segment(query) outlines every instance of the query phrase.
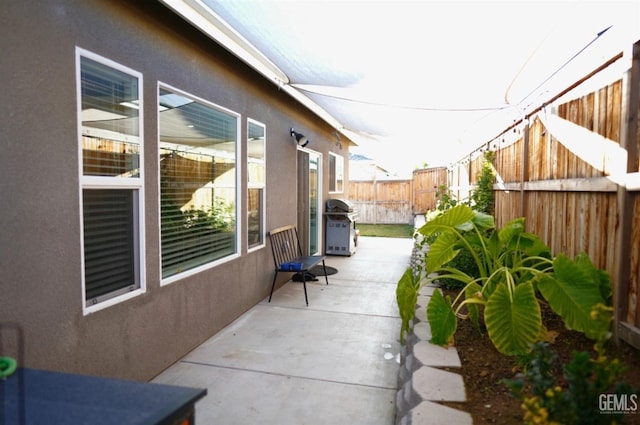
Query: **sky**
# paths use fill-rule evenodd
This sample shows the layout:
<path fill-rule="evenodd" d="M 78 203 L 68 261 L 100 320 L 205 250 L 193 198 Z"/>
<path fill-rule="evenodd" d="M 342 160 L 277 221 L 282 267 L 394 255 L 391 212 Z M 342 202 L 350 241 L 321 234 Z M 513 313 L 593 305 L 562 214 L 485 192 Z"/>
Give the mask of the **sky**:
<path fill-rule="evenodd" d="M 433 166 L 447 165 L 492 139 L 514 122 L 603 63 L 621 50 L 628 49 L 640 38 L 640 1 L 530 0 L 489 1 L 385 0 L 203 0 L 277 68 L 284 77 L 277 82 L 284 88 L 297 90 L 338 120 L 341 131 L 359 145 L 354 151 L 374 158 L 389 168 L 407 170 L 426 163 Z"/>

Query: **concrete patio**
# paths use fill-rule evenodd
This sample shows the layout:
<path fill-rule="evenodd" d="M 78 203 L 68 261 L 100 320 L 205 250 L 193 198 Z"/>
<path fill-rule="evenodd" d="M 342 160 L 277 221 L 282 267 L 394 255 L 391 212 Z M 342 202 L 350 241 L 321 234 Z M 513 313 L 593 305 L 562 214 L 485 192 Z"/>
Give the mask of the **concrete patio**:
<path fill-rule="evenodd" d="M 271 303 L 265 299 L 153 380 L 157 383 L 206 388 L 209 394 L 196 404 L 196 424 L 243 425 L 257 423 L 279 425 L 334 425 L 393 425 L 396 421 L 396 400 L 398 393 L 401 347 L 399 341 L 400 322 L 395 297 L 396 283 L 410 262 L 413 239 L 361 237 L 356 252 L 352 257 L 327 256 L 326 264 L 337 269 L 339 273 L 329 276 L 329 286 L 321 276 L 317 282 L 308 282 L 309 306 L 305 306 L 302 283 L 290 281 L 275 291 Z"/>

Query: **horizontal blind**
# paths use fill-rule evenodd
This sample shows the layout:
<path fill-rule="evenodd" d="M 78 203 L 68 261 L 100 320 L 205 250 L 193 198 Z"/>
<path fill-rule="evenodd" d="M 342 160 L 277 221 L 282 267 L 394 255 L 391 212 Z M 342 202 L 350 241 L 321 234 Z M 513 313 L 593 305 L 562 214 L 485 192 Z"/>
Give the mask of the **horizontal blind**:
<path fill-rule="evenodd" d="M 211 181 L 212 162 L 216 160 L 203 161 L 200 165 L 193 164 L 194 160 L 172 161 L 166 156 L 167 162 L 162 167 L 165 178 L 161 179 L 161 214 L 162 274 L 165 278 L 226 256 L 235 252 L 234 216 L 223 200 L 225 189 L 204 186 L 202 179 Z M 174 157 L 179 156 L 173 152 Z"/>
<path fill-rule="evenodd" d="M 111 140 L 95 137 L 90 137 L 82 136 L 83 162 L 83 175 L 88 176 L 136 177 L 140 177 L 139 162 L 139 144 L 128 142 Z"/>
<path fill-rule="evenodd" d="M 167 278 L 232 254 L 236 252 L 236 236 L 235 229 L 237 116 L 206 102 L 161 88 L 159 92 L 159 101 L 161 217 L 161 243 L 162 277 Z"/>
<path fill-rule="evenodd" d="M 98 189 L 83 189 L 84 242 L 85 296 L 87 301 L 94 300 L 107 294 L 115 295 L 134 289 L 135 285 L 134 244 L 134 190 Z"/>
<path fill-rule="evenodd" d="M 81 123 L 80 144 L 82 172 L 80 179 L 82 191 L 84 294 L 86 308 L 142 288 L 144 280 L 142 261 L 144 250 L 144 241 L 140 233 L 142 229 L 144 183 L 142 178 L 142 129 L 140 125 L 143 108 L 141 95 L 142 74 L 134 70 L 82 49 L 77 49 L 79 70 L 78 88 L 80 96 L 79 118 Z"/>
<path fill-rule="evenodd" d="M 87 127 L 106 130 L 114 133 L 135 136 L 139 136 L 139 82 L 138 77 L 85 57 L 81 57 L 82 124 Z"/>
<path fill-rule="evenodd" d="M 248 191 L 247 201 L 248 219 L 248 240 L 249 248 L 264 243 L 263 233 L 264 225 L 263 221 L 264 201 L 264 189 L 260 188 L 249 188 Z"/>
<path fill-rule="evenodd" d="M 248 179 L 247 200 L 248 230 L 247 228 L 248 247 L 250 248 L 264 244 L 264 206 L 266 175 L 265 156 L 266 150 L 266 138 L 265 140 L 266 129 L 263 124 L 249 120 L 248 125 L 247 154 L 247 175 Z"/>

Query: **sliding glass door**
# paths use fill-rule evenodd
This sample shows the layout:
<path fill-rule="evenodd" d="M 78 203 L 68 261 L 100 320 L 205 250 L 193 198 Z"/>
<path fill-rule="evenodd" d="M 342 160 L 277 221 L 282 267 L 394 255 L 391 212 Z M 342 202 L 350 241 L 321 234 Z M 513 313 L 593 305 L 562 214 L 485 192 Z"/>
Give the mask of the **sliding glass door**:
<path fill-rule="evenodd" d="M 319 153 L 305 149 L 298 150 L 298 227 L 303 250 L 307 250 L 306 254 L 310 255 L 319 254 L 323 248 L 321 243 L 323 214 L 321 190 L 322 172 L 322 158 Z"/>

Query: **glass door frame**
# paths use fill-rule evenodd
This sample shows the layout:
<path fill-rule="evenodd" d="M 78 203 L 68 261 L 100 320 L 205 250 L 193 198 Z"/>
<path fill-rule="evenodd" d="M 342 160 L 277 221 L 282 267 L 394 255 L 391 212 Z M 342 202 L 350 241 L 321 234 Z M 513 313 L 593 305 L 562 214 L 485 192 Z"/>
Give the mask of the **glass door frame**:
<path fill-rule="evenodd" d="M 308 184 L 307 187 L 298 189 L 298 194 L 306 194 L 307 198 L 304 202 L 305 207 L 304 211 L 298 212 L 304 217 L 298 217 L 298 221 L 304 220 L 305 226 L 299 226 L 307 232 L 302 239 L 306 241 L 303 249 L 308 250 L 308 255 L 317 255 L 321 253 L 323 249 L 323 225 L 324 221 L 323 196 L 323 157 L 322 153 L 306 148 L 298 147 L 299 153 L 305 154 L 307 169 L 308 171 L 304 178 L 298 178 L 298 184 Z M 315 188 L 310 186 L 314 183 L 312 172 L 316 172 L 315 181 Z M 312 159 L 317 163 L 315 170 L 312 166 Z M 312 218 L 312 212 L 316 214 Z M 315 247 L 312 245 L 315 241 Z"/>

